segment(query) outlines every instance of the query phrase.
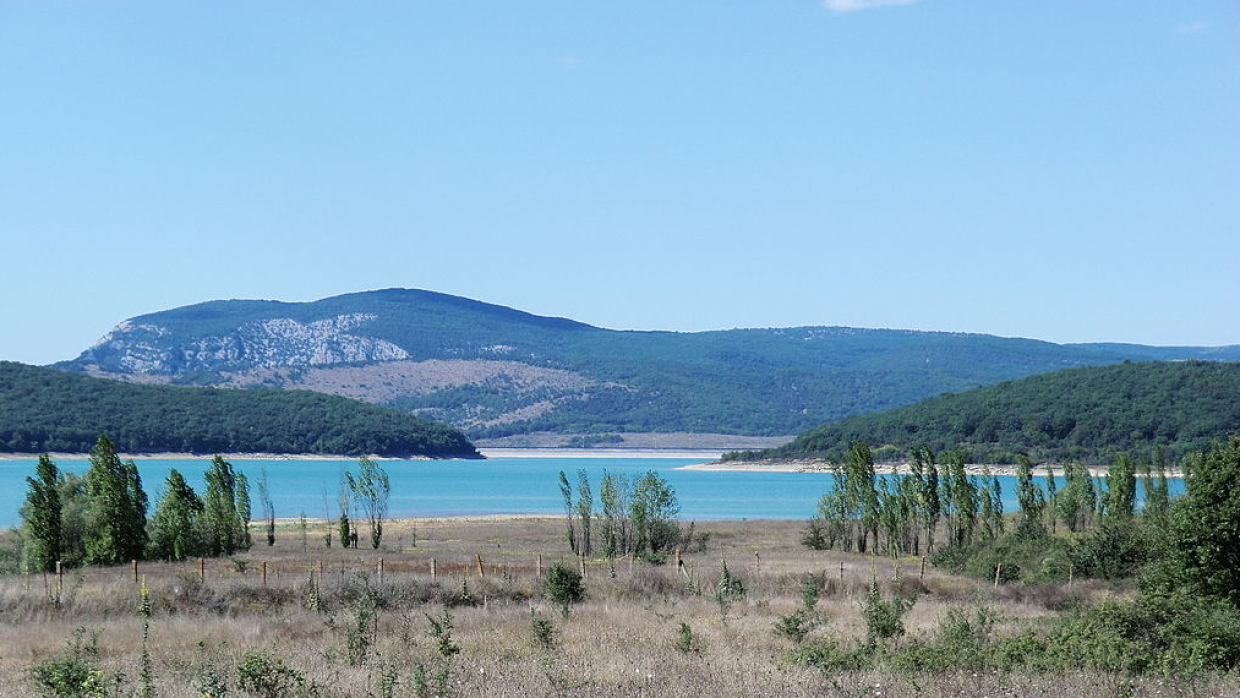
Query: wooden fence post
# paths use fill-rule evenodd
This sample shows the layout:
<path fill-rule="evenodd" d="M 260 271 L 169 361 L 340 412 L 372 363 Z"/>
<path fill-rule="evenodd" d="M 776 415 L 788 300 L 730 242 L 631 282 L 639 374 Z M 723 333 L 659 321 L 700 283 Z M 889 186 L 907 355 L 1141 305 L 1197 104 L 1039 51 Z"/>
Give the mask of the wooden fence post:
<path fill-rule="evenodd" d="M 200 581 L 205 581 L 205 569 L 206 565 L 205 558 L 199 558 L 199 563 Z"/>
<path fill-rule="evenodd" d="M 264 588 L 267 586 L 268 572 L 268 565 L 266 561 L 261 562 L 261 584 Z"/>
<path fill-rule="evenodd" d="M 381 585 L 384 581 L 385 567 L 385 562 L 383 558 L 380 558 L 378 562 L 378 581 Z"/>
<path fill-rule="evenodd" d="M 536 572 L 537 576 L 541 578 L 543 575 L 543 557 L 541 553 L 537 554 Z"/>
<path fill-rule="evenodd" d="M 430 558 L 430 573 L 432 581 L 435 581 L 437 576 L 436 562 L 435 558 Z"/>
<path fill-rule="evenodd" d="M 926 556 L 923 555 L 921 558 L 920 567 L 919 581 L 924 581 L 924 578 L 926 566 Z"/>
<path fill-rule="evenodd" d="M 139 562 L 135 559 L 131 561 L 132 568 L 133 580 L 136 584 L 139 580 L 138 563 Z"/>
<path fill-rule="evenodd" d="M 485 578 L 485 572 L 482 560 L 480 554 L 476 554 L 475 556 L 477 567 L 478 574 L 480 578 Z"/>

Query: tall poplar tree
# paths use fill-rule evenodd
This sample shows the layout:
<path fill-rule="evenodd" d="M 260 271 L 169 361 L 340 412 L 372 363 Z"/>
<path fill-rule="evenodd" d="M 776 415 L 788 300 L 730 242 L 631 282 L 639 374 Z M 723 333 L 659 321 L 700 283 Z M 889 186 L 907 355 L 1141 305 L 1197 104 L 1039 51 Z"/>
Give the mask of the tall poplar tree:
<path fill-rule="evenodd" d="M 205 474 L 206 488 L 203 498 L 203 508 L 202 523 L 209 553 L 213 555 L 231 555 L 246 548 L 248 520 L 243 520 L 242 516 L 248 517 L 249 510 L 248 493 L 244 487 L 239 490 L 237 476 L 231 464 L 217 454 Z"/>
<path fill-rule="evenodd" d="M 390 478 L 382 467 L 367 457 L 362 457 L 359 462 L 359 468 L 357 477 L 346 471 L 345 476 L 348 487 L 369 523 L 371 544 L 374 549 L 379 548 L 383 532 L 383 525 L 387 515 L 390 492 Z"/>
<path fill-rule="evenodd" d="M 48 455 L 39 456 L 35 478 L 27 477 L 29 491 L 21 511 L 22 521 L 22 568 L 28 573 L 54 571 L 56 562 L 62 558 L 62 537 L 61 530 L 62 508 L 58 485 L 59 473 L 57 467 Z"/>
<path fill-rule="evenodd" d="M 112 442 L 105 436 L 100 436 L 90 455 L 90 466 L 86 474 L 86 520 L 87 528 L 84 543 L 86 563 L 102 565 L 117 564 L 142 557 L 146 543 L 146 515 L 147 501 L 136 466 L 132 461 L 122 463 Z"/>
<path fill-rule="evenodd" d="M 151 521 L 148 557 L 161 560 L 178 561 L 203 554 L 199 519 L 203 512 L 203 502 L 176 469 L 171 469 L 165 484 L 165 491 L 157 504 Z"/>

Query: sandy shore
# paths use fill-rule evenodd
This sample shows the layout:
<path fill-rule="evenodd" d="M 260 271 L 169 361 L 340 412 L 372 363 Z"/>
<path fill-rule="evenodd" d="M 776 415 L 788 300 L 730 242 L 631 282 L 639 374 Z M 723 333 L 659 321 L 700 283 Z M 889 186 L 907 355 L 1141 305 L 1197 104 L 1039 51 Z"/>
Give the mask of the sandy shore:
<path fill-rule="evenodd" d="M 617 448 L 587 448 L 583 449 L 565 448 L 479 448 L 479 452 L 488 458 L 660 458 L 716 460 L 722 457 L 723 451 L 716 449 L 649 449 Z"/>
<path fill-rule="evenodd" d="M 716 461 L 684 466 L 678 469 L 706 471 L 814 473 L 830 474 L 832 470 L 827 462 L 822 460 L 789 460 L 785 461 L 730 462 Z M 965 468 L 969 475 L 981 475 L 988 470 L 990 475 L 1009 476 L 1017 476 L 1017 466 L 1008 464 L 967 464 Z M 912 471 L 908 463 L 885 463 L 875 465 L 875 474 L 908 474 Z M 1110 468 L 1104 466 L 1088 466 L 1091 476 L 1100 477 L 1105 476 Z M 1044 464 L 1034 465 L 1034 477 L 1045 476 L 1048 466 Z M 1062 464 L 1050 464 L 1050 470 L 1059 477 L 1065 473 Z M 1167 468 L 1166 475 L 1171 478 L 1181 478 L 1182 474 L 1179 469 Z M 943 464 L 939 464 L 940 474 L 943 470 Z"/>

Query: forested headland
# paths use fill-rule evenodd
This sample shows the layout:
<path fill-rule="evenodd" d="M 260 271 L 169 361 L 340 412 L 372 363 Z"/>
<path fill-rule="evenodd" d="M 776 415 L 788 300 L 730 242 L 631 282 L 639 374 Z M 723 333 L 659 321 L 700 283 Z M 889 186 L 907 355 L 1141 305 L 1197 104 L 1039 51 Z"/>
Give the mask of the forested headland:
<path fill-rule="evenodd" d="M 1190 453 L 1206 450 L 1215 442 L 1240 431 L 1240 363 L 1191 361 L 1126 363 L 1108 366 L 1072 368 L 1006 382 L 957 394 L 945 394 L 905 407 L 851 418 L 812 429 L 780 448 L 729 454 L 731 460 L 824 458 L 839 460 L 857 441 L 873 448 L 877 459 L 906 459 L 909 449 L 921 445 L 937 451 L 962 451 L 969 462 L 1013 463 L 1020 454 L 1033 459 L 1108 464 L 1121 454 L 1147 455 L 1159 450 L 1170 462 Z"/>
<path fill-rule="evenodd" d="M 0 362 L 0 452 L 25 453 L 63 452 L 84 453 L 91 450 L 100 434 L 108 434 L 120 452 L 251 453 L 309 454 L 357 456 L 479 458 L 475 448 L 459 430 L 387 408 L 347 398 L 306 391 L 267 389 L 239 390 L 129 384 L 11 362 Z"/>

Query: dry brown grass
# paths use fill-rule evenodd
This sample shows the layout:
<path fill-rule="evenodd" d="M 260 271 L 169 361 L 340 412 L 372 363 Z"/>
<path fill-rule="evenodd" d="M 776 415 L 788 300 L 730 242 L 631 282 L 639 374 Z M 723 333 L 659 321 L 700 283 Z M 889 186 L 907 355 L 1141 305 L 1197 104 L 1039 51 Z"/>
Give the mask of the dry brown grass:
<path fill-rule="evenodd" d="M 710 535 L 705 551 L 686 555 L 683 573 L 674 563 L 659 567 L 626 561 L 592 561 L 587 570 L 588 599 L 566 615 L 542 598 L 536 564 L 577 563 L 564 549 L 561 519 L 518 517 L 479 517 L 435 521 L 395 522 L 386 530 L 390 546 L 381 551 L 324 549 L 320 531 L 312 531 L 305 551 L 296 524 L 284 527 L 274 548 L 261 545 L 236 560 L 210 560 L 203 581 L 198 563 L 140 565 L 139 574 L 150 589 L 154 611 L 149 645 L 155 668 L 157 696 L 193 697 L 206 674 L 232 675 L 247 649 L 264 649 L 324 688 L 323 696 L 378 696 L 382 674 L 389 670 L 399 681 L 394 695 L 414 695 L 413 672 L 418 663 L 434 668 L 438 657 L 427 617 L 451 613 L 454 640 L 463 650 L 453 661 L 449 687 L 457 695 L 844 696 L 1101 696 L 1236 695 L 1240 685 L 1233 677 L 1189 685 L 1152 677 L 1135 679 L 1097 674 L 1042 676 L 857 672 L 833 676 L 786 660 L 792 642 L 774 632 L 775 620 L 799 607 L 801 581 L 813 573 L 828 579 L 819 608 L 828 619 L 811 637 L 833 637 L 845 642 L 865 637 L 859 602 L 872 577 L 889 593 L 921 592 L 906 621 L 910 634 L 933 632 L 949 606 L 984 604 L 998 611 L 1012 629 L 1076 597 L 1093 601 L 1118 592 L 1100 585 L 1076 585 L 1073 590 L 997 588 L 928 568 L 922 577 L 920 563 L 806 550 L 799 546 L 799 522 L 715 522 L 696 526 Z M 80 625 L 98 633 L 102 668 L 125 673 L 127 690 L 137 690 L 142 647 L 137 586 L 128 567 L 70 571 L 57 598 L 55 578 L 0 577 L 0 696 L 36 695 L 29 668 L 58 653 Z M 369 587 L 380 605 L 365 662 L 348 664 L 348 625 L 356 619 L 356 593 Z M 746 584 L 747 594 L 724 609 L 711 594 L 723 561 Z M 555 624 L 555 648 L 540 647 L 530 626 L 536 616 Z M 699 652 L 682 652 L 676 648 L 681 623 L 689 625 Z M 465 585 L 478 604 L 451 607 Z M 318 585 L 318 610 L 308 596 L 312 577 Z M 478 576 L 476 555 L 482 558 L 485 576 Z"/>

